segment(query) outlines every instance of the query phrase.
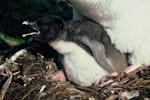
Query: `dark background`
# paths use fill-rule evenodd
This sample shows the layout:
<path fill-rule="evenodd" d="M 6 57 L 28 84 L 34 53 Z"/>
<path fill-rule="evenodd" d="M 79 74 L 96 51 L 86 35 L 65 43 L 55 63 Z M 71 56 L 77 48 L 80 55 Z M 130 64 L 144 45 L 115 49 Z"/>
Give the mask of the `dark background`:
<path fill-rule="evenodd" d="M 53 15 L 57 15 L 61 17 L 65 20 L 71 19 L 72 13 L 72 8 L 66 3 L 68 2 L 63 1 L 59 2 L 55 2 L 58 0 L 0 0 L 0 36 L 0 44 L 4 44 L 5 41 L 2 40 L 2 34 L 6 37 L 16 38 L 14 40 L 19 38 L 21 40 L 19 41 L 26 39 L 21 37 L 22 34 L 30 31 L 30 28 L 26 26 L 22 25 L 22 22 L 26 20 L 31 20 L 31 21 L 35 20 L 44 16 Z M 1 46 L 0 46 L 1 49 L 3 47 Z M 9 38 L 5 38 L 7 39 Z"/>

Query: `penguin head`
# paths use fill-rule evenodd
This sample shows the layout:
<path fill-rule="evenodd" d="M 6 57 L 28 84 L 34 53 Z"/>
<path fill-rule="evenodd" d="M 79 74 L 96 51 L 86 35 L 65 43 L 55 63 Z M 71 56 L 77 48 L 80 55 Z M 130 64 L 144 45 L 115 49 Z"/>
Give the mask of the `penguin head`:
<path fill-rule="evenodd" d="M 28 21 L 25 21 L 22 23 L 28 25 L 36 31 L 35 33 L 34 31 L 34 36 L 33 36 L 30 38 L 36 40 L 40 41 L 47 42 L 53 41 L 60 37 L 63 31 L 64 23 L 62 19 L 56 16 L 49 16 L 41 18 L 36 21 L 32 22 Z"/>

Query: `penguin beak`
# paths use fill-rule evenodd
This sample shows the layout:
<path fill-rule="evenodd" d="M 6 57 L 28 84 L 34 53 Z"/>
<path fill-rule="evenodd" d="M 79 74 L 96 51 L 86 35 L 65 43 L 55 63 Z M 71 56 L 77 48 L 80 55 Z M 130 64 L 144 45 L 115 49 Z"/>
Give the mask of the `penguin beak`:
<path fill-rule="evenodd" d="M 32 29 L 36 30 L 36 32 L 26 33 L 28 34 L 23 34 L 22 37 L 31 36 L 40 34 L 40 32 L 35 22 L 25 21 L 21 24 L 26 25 L 30 26 Z"/>
<path fill-rule="evenodd" d="M 38 28 L 35 22 L 25 21 L 21 24 L 26 25 L 28 25 L 35 30 L 38 30 Z"/>
<path fill-rule="evenodd" d="M 35 35 L 34 35 L 33 36 L 28 39 L 30 40 L 34 40 L 41 41 L 45 42 L 42 40 L 44 40 L 40 34 L 39 30 L 38 32 L 35 33 Z M 34 31 L 33 33 L 32 31 L 33 35 L 34 33 Z M 30 33 L 29 32 L 29 34 L 30 34 Z"/>
<path fill-rule="evenodd" d="M 37 27 L 36 22 L 25 21 L 21 24 L 26 25 L 27 25 L 34 29 L 36 32 L 32 32 L 25 34 L 22 35 L 22 37 L 32 36 L 28 39 L 31 40 L 35 40 L 42 41 L 43 40 L 40 34 L 40 32 L 38 26 Z"/>

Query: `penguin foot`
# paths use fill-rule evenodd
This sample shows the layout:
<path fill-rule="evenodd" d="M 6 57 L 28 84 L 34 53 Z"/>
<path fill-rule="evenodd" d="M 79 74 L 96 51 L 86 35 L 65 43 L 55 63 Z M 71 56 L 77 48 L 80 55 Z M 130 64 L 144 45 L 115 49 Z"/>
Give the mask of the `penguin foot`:
<path fill-rule="evenodd" d="M 129 73 L 141 67 L 144 67 L 142 65 L 138 65 L 134 64 L 134 65 L 129 66 L 121 73 Z"/>
<path fill-rule="evenodd" d="M 50 80 L 56 81 L 65 82 L 66 81 L 66 77 L 63 71 L 64 70 L 60 70 L 58 71 L 53 74 L 52 74 L 50 78 L 52 79 Z"/>
<path fill-rule="evenodd" d="M 96 81 L 94 85 L 101 87 L 105 87 L 104 86 L 113 82 L 114 82 L 114 79 L 121 77 L 125 74 L 123 73 L 129 73 L 141 67 L 144 67 L 140 65 L 134 65 L 136 64 L 129 66 L 126 68 L 125 69 L 124 71 L 123 71 L 119 74 L 116 72 L 108 74 L 104 76 L 98 80 Z"/>
<path fill-rule="evenodd" d="M 113 72 L 113 73 L 108 74 L 104 76 L 98 80 L 96 81 L 94 85 L 96 86 L 100 85 L 100 87 L 103 86 L 103 83 L 107 83 L 105 85 L 110 83 L 114 81 L 112 80 L 118 76 L 118 73 L 117 72 Z"/>

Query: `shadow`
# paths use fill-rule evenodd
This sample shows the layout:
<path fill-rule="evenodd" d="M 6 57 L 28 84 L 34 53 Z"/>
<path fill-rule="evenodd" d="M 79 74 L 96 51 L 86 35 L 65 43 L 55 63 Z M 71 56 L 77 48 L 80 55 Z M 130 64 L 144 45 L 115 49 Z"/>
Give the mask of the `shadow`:
<path fill-rule="evenodd" d="M 71 19 L 72 11 L 71 7 L 68 6 L 67 2 L 56 2 L 57 0 L 22 0 L 1 0 L 0 9 L 0 17 L 1 21 L 0 26 L 0 32 L 2 32 L 12 37 L 18 37 L 23 38 L 21 37 L 23 33 L 27 33 L 31 30 L 29 28 L 22 25 L 22 22 L 26 20 L 30 20 L 32 21 L 45 16 L 52 15 L 56 15 L 60 16 L 64 19 Z"/>

